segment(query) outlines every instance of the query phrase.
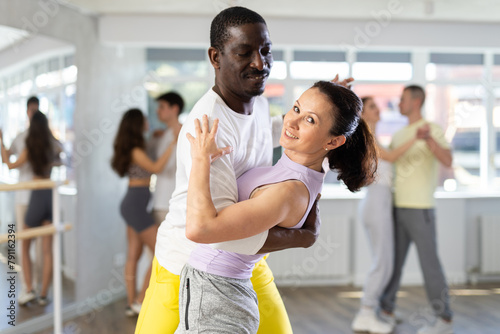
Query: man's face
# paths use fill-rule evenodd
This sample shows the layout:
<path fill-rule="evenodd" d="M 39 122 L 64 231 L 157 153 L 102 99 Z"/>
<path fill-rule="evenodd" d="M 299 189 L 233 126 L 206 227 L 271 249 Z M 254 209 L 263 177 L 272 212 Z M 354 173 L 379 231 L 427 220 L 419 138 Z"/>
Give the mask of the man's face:
<path fill-rule="evenodd" d="M 400 113 L 403 115 L 408 116 L 411 112 L 414 104 L 414 100 L 412 96 L 410 91 L 406 90 L 404 90 L 401 97 L 399 105 Z"/>
<path fill-rule="evenodd" d="M 273 62 L 273 58 L 271 52 L 272 45 L 266 25 L 259 23 L 247 24 L 236 27 L 229 28 L 230 37 L 223 46 L 223 50 L 220 53 L 218 78 L 220 82 L 224 87 L 242 100 L 245 101 L 253 97 L 261 95 L 264 91 L 266 81 L 269 75 Z"/>
<path fill-rule="evenodd" d="M 176 105 L 172 105 L 169 103 L 163 100 L 159 100 L 158 102 L 157 109 L 157 114 L 158 118 L 161 122 L 165 123 L 169 121 L 174 118 L 177 118 L 178 110 L 178 106 Z"/>

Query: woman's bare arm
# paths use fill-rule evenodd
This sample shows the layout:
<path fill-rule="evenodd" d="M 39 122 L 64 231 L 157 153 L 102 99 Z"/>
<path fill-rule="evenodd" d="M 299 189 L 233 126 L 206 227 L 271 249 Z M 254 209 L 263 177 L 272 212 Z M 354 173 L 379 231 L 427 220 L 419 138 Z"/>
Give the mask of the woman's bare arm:
<path fill-rule="evenodd" d="M 291 226 L 298 222 L 305 212 L 309 200 L 307 188 L 299 181 L 284 182 L 269 186 L 251 199 L 233 204 L 217 212 L 212 200 L 210 190 L 210 166 L 213 159 L 225 154 L 223 150 L 217 148 L 215 141 L 215 136 L 217 129 L 217 119 L 214 123 L 212 131 L 208 131 L 208 119 L 204 116 L 202 129 L 200 128 L 199 121 L 195 120 L 196 139 L 188 133 L 188 138 L 191 143 L 192 167 L 189 181 L 187 202 L 186 236 L 193 241 L 203 243 L 212 243 L 240 239 L 255 235 L 269 229 L 274 226 L 280 224 Z"/>
<path fill-rule="evenodd" d="M 151 160 L 148 156 L 145 151 L 139 148 L 134 148 L 132 151 L 132 161 L 139 166 L 144 169 L 151 173 L 155 173 L 156 174 L 161 172 L 170 158 L 173 153 L 174 155 L 175 141 L 173 141 L 167 148 L 161 156 L 155 161 Z"/>
<path fill-rule="evenodd" d="M 409 140 L 404 144 L 392 150 L 387 150 L 377 143 L 377 144 L 379 151 L 380 158 L 384 160 L 388 161 L 392 163 L 399 159 L 406 151 L 411 148 L 416 141 L 418 139 L 414 138 Z"/>
<path fill-rule="evenodd" d="M 27 151 L 25 148 L 20 154 L 15 162 L 10 162 L 9 155 L 6 149 L 3 145 L 1 145 L 1 149 L 2 161 L 7 165 L 9 169 L 13 169 L 17 168 L 21 166 L 28 161 Z"/>

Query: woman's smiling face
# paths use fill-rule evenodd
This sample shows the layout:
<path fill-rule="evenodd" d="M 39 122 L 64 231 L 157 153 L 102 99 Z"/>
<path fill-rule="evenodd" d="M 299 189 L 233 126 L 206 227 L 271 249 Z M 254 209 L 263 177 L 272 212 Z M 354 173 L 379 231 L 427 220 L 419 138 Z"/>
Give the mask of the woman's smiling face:
<path fill-rule="evenodd" d="M 330 133 L 333 123 L 333 107 L 326 95 L 320 92 L 319 88 L 310 88 L 302 94 L 285 116 L 280 142 L 284 148 L 298 153 L 315 154 L 321 151 L 325 155 L 325 149 L 333 137 Z"/>

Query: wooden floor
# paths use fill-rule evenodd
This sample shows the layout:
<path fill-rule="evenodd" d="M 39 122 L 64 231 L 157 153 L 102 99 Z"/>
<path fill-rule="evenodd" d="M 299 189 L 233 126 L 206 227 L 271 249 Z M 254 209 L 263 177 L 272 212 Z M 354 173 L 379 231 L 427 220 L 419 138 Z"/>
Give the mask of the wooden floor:
<path fill-rule="evenodd" d="M 359 289 L 344 287 L 313 287 L 309 288 L 282 288 L 281 291 L 295 334 L 333 334 L 354 333 L 350 329 L 351 322 L 358 309 L 360 293 Z M 451 306 L 454 312 L 454 322 L 455 334 L 500 334 L 500 285 L 480 285 L 473 288 L 453 287 L 451 298 Z M 87 333 L 110 334 L 133 334 L 136 318 L 128 318 L 124 316 L 125 298 L 104 308 L 91 319 L 84 316 L 65 323 L 64 334 L 82 334 Z M 406 287 L 401 290 L 398 300 L 398 310 L 405 320 L 395 328 L 394 334 L 413 334 L 424 323 L 432 318 L 426 299 L 424 289 L 420 287 Z M 45 330 L 35 334 L 51 334 L 52 330 Z"/>

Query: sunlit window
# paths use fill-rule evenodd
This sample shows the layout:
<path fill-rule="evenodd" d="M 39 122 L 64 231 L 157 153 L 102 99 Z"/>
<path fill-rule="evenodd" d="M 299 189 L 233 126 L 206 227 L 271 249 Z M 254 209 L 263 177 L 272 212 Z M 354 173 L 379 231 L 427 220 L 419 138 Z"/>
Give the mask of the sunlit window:
<path fill-rule="evenodd" d="M 205 78 L 208 74 L 209 64 L 206 60 L 206 50 L 202 49 L 147 49 L 147 67 L 148 71 L 152 76 L 151 81 L 161 81 L 166 78 L 170 78 L 193 77 Z"/>
<path fill-rule="evenodd" d="M 496 131 L 495 136 L 496 152 L 494 158 L 495 167 L 496 169 L 495 186 L 500 187 L 500 86 L 494 89 L 495 102 L 493 112 L 493 120 L 494 126 Z"/>
<path fill-rule="evenodd" d="M 272 79 L 276 79 L 281 80 L 286 79 L 287 75 L 287 71 L 286 62 L 284 61 L 274 61 L 272 69 L 269 78 Z"/>
<path fill-rule="evenodd" d="M 62 141 L 66 152 L 71 155 L 74 138 L 73 118 L 75 103 L 77 69 L 74 65 L 72 55 L 64 55 L 40 60 L 35 63 L 29 64 L 17 71 L 0 77 L 0 121 L 4 136 L 5 143 L 9 146 L 17 135 L 29 126 L 26 113 L 26 103 L 28 98 L 33 95 L 38 97 L 40 101 L 40 110 L 47 115 L 51 129 L 56 138 Z M 17 179 L 17 170 L 8 171 L 4 169 L 0 176 L 13 181 Z M 60 168 L 56 171 L 59 179 L 67 177 L 65 168 Z"/>
<path fill-rule="evenodd" d="M 492 72 L 493 72 L 492 75 L 494 81 L 499 82 L 500 82 L 500 54 L 496 54 L 498 55 L 494 55 L 494 64 Z"/>
<path fill-rule="evenodd" d="M 401 95 L 405 85 L 403 84 L 358 84 L 353 87 L 355 93 L 362 98 L 365 97 L 372 97 L 380 110 L 380 120 L 377 124 L 376 129 L 376 134 L 377 138 L 382 145 L 388 147 L 392 139 L 392 135 L 406 125 L 408 122 L 407 118 L 401 115 L 398 107 Z"/>
<path fill-rule="evenodd" d="M 480 79 L 484 75 L 483 56 L 482 54 L 461 54 L 439 53 L 430 53 L 430 60 L 426 67 L 426 79 L 430 81 L 439 80 L 449 80 Z"/>
<path fill-rule="evenodd" d="M 344 52 L 309 51 L 294 51 L 294 60 L 290 65 L 290 74 L 293 79 L 329 80 L 333 79 L 336 74 L 344 78 L 348 76 L 349 72 L 349 65 L 346 61 Z"/>
<path fill-rule="evenodd" d="M 197 101 L 208 89 L 209 85 L 206 79 L 209 73 L 209 64 L 206 59 L 206 50 L 202 49 L 147 49 L 147 67 L 148 71 L 144 86 L 148 95 L 148 119 L 152 130 L 165 127 L 158 119 L 156 113 L 157 104 L 155 100 L 159 95 L 170 91 L 174 91 L 180 94 L 183 98 L 185 103 L 184 112 L 179 118 L 182 123 L 189 112 Z"/>
<path fill-rule="evenodd" d="M 353 76 L 356 80 L 385 81 L 404 81 L 411 80 L 413 73 L 413 68 L 411 62 L 411 57 L 410 53 L 393 53 L 371 52 L 361 52 L 357 54 L 357 61 L 353 65 Z"/>
<path fill-rule="evenodd" d="M 285 61 L 284 60 L 284 52 L 281 50 L 274 50 L 273 48 L 272 52 L 273 58 L 274 60 L 271 72 L 269 78 L 269 79 L 282 80 L 286 79 L 287 77 L 287 65 Z"/>
<path fill-rule="evenodd" d="M 446 179 L 456 179 L 458 188 L 476 188 L 480 186 L 480 137 L 481 125 L 485 118 L 485 108 L 483 103 L 484 95 L 484 90 L 482 86 L 478 85 L 428 85 L 426 90 L 427 92 L 427 100 L 425 108 L 427 119 L 440 125 L 444 130 L 447 141 L 451 143 L 453 154 L 453 165 L 454 175 L 449 175 L 450 171 L 442 171 L 440 178 L 441 183 Z"/>

